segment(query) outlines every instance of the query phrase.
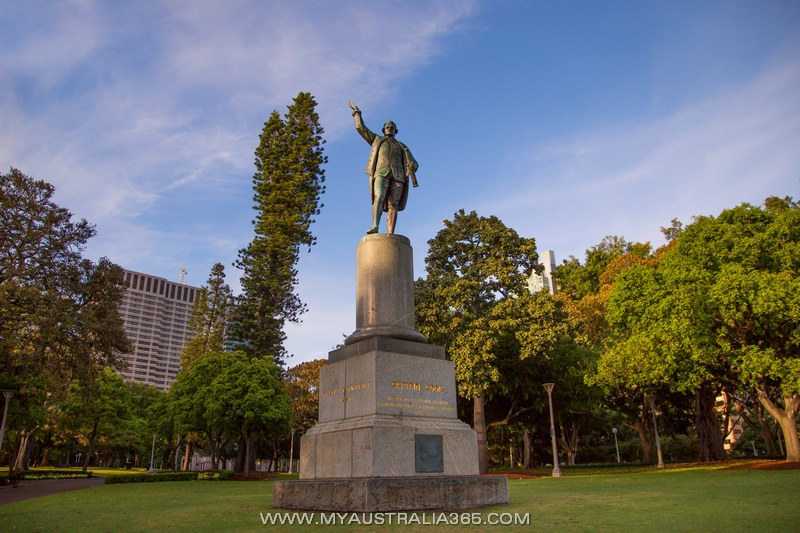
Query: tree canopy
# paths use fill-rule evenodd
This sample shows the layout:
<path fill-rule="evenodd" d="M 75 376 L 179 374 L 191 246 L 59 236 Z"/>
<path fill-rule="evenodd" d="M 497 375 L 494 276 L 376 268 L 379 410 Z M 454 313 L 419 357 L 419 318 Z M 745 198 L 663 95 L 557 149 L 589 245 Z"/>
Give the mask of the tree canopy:
<path fill-rule="evenodd" d="M 613 332 L 612 341 L 598 364 L 598 374 L 608 383 L 615 382 L 628 388 L 667 386 L 673 391 L 696 394 L 696 426 L 701 440 L 702 459 L 712 460 L 725 458 L 714 399 L 723 390 L 731 391 L 742 383 L 755 387 L 760 401 L 782 426 L 787 446 L 787 457 L 800 457 L 797 437 L 796 414 L 800 401 L 798 383 L 797 311 L 800 307 L 800 286 L 796 280 L 800 263 L 800 218 L 797 204 L 790 199 L 770 198 L 763 209 L 747 204 L 723 211 L 719 216 L 701 216 L 681 231 L 653 269 L 636 264 L 620 275 L 608 299 L 608 320 Z"/>
<path fill-rule="evenodd" d="M 230 317 L 230 309 L 232 302 L 232 291 L 225 281 L 224 266 L 220 263 L 215 263 L 212 268 L 206 285 L 202 286 L 196 293 L 189 324 L 191 338 L 187 343 L 181 357 L 181 370 L 185 371 L 189 369 L 193 361 L 203 354 L 210 352 L 220 352 L 224 350 L 227 323 Z"/>

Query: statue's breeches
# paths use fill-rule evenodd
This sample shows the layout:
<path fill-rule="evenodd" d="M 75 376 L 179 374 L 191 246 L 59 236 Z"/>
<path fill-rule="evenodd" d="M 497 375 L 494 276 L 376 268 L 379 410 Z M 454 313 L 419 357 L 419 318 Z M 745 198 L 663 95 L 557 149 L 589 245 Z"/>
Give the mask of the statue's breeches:
<path fill-rule="evenodd" d="M 389 204 L 397 210 L 401 200 L 403 192 L 404 184 L 395 180 L 389 176 L 383 177 L 375 177 L 374 184 L 373 197 L 376 203 L 383 206 L 383 210 L 387 209 Z"/>

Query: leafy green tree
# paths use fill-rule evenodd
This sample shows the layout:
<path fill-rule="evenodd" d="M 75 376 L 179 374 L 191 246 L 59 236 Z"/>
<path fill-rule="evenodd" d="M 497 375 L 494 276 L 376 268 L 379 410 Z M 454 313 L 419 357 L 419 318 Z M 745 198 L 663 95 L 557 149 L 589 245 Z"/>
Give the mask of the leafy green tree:
<path fill-rule="evenodd" d="M 43 181 L 38 181 L 12 168 L 9 173 L 0 175 L 0 337 L 0 366 L 6 379 L 22 387 L 18 396 L 31 411 L 27 415 L 15 416 L 9 423 L 9 431 L 22 435 L 14 464 L 27 454 L 27 444 L 32 434 L 40 425 L 44 404 L 35 406 L 32 398 L 46 399 L 30 388 L 33 383 L 54 395 L 55 400 L 62 398 L 71 379 L 75 377 L 86 379 L 101 366 L 119 365 L 118 355 L 130 350 L 117 309 L 124 290 L 121 269 L 104 258 L 96 264 L 81 257 L 87 242 L 95 233 L 93 227 L 84 220 L 73 222 L 71 212 L 51 202 L 55 187 Z"/>
<path fill-rule="evenodd" d="M 9 173 L 0 175 L 0 301 L 0 361 L 5 373 L 19 376 L 23 381 L 49 363 L 72 363 L 61 359 L 70 355 L 64 351 L 47 349 L 61 341 L 74 322 L 71 318 L 73 307 L 65 296 L 70 293 L 76 279 L 81 277 L 81 254 L 87 242 L 95 233 L 94 228 L 84 220 L 74 223 L 70 212 L 51 202 L 55 187 L 43 181 L 37 181 L 12 168 Z"/>
<path fill-rule="evenodd" d="M 628 243 L 623 237 L 613 236 L 606 236 L 600 243 L 586 250 L 585 261 L 582 266 L 578 259 L 572 256 L 564 260 L 562 265 L 557 266 L 555 274 L 559 291 L 565 293 L 578 300 L 588 295 L 594 295 L 600 292 L 602 284 L 600 278 L 605 271 L 608 264 L 616 258 L 630 252 L 632 247 L 636 247 L 640 243 Z"/>
<path fill-rule="evenodd" d="M 147 427 L 151 432 L 156 434 L 155 444 L 158 454 L 163 460 L 163 468 L 170 469 L 177 469 L 179 451 L 190 429 L 185 426 L 179 418 L 174 416 L 171 394 L 167 393 L 159 398 L 148 410 Z"/>
<path fill-rule="evenodd" d="M 717 217 L 698 217 L 680 232 L 654 269 L 636 265 L 620 275 L 608 301 L 608 320 L 615 336 L 598 364 L 598 374 L 609 382 L 616 382 L 628 389 L 667 385 L 674 392 L 694 393 L 696 399 L 695 414 L 703 461 L 725 459 L 715 398 L 721 390 L 731 390 L 743 383 L 756 388 L 760 402 L 781 425 L 787 444 L 787 460 L 800 460 L 800 445 L 797 434 L 797 410 L 800 405 L 797 336 L 800 287 L 796 279 L 800 262 L 800 217 L 797 204 L 790 199 L 770 198 L 763 209 L 746 204 L 724 211 Z"/>
<path fill-rule="evenodd" d="M 565 283 L 565 288 L 556 297 L 564 301 L 570 317 L 578 344 L 595 353 L 594 360 L 603 351 L 610 333 L 606 315 L 607 300 L 619 275 L 636 265 L 646 268 L 656 268 L 659 259 L 670 247 L 664 246 L 653 252 L 650 243 L 628 242 L 622 237 L 606 237 L 602 242 L 586 251 L 586 268 L 573 259 L 570 265 L 559 266 L 572 269 Z M 663 408 L 668 400 L 677 401 L 682 405 L 685 401 L 681 395 L 671 394 L 667 387 L 652 386 L 649 390 L 635 387 L 629 388 L 613 380 L 596 379 L 596 373 L 590 369 L 583 378 L 588 385 L 602 387 L 605 406 L 623 416 L 615 422 L 636 431 L 639 437 L 643 461 L 651 461 L 654 437 L 648 405 L 648 396 L 656 393 Z M 596 417 L 609 418 L 601 412 L 594 412 Z M 583 290 L 573 290 L 583 282 Z"/>
<path fill-rule="evenodd" d="M 130 460 L 138 464 L 138 457 L 149 457 L 153 425 L 150 419 L 153 406 L 168 393 L 160 390 L 149 384 L 137 383 L 128 383 L 130 394 L 130 417 L 125 423 L 125 429 L 128 434 L 127 446 L 122 446 L 120 452 L 126 454 L 125 459 Z"/>
<path fill-rule="evenodd" d="M 169 410 L 172 416 L 185 431 L 203 434 L 212 460 L 212 467 L 217 468 L 221 450 L 232 434 L 238 436 L 239 432 L 225 424 L 225 419 L 210 414 L 211 406 L 217 405 L 217 400 L 213 395 L 212 385 L 217 377 L 223 374 L 226 364 L 231 364 L 237 359 L 225 352 L 206 352 L 196 359 L 189 369 L 179 373 L 169 392 Z"/>
<path fill-rule="evenodd" d="M 256 154 L 256 172 L 253 177 L 256 217 L 254 221 L 255 237 L 247 247 L 240 250 L 236 266 L 242 270 L 241 284 L 243 292 L 237 303 L 235 322 L 237 336 L 245 342 L 246 349 L 256 357 L 271 356 L 281 365 L 284 353 L 283 342 L 285 336 L 282 329 L 286 321 L 295 322 L 306 309 L 295 292 L 300 246 L 313 246 L 315 240 L 310 229 L 316 215 L 320 213 L 319 197 L 324 191 L 324 171 L 321 166 L 328 161 L 323 152 L 322 128 L 315 108 L 317 104 L 311 94 L 300 92 L 283 118 L 274 110 L 263 128 Z"/>
<path fill-rule="evenodd" d="M 328 363 L 324 358 L 302 363 L 288 369 L 285 376 L 286 390 L 292 402 L 292 428 L 298 430 L 301 435 L 317 423 L 319 412 L 319 395 L 320 369 Z"/>
<path fill-rule="evenodd" d="M 121 377 L 107 366 L 88 379 L 73 381 L 70 388 L 70 394 L 66 401 L 61 406 L 64 424 L 70 429 L 74 431 L 83 442 L 86 448 L 86 454 L 83 467 L 85 473 L 93 454 L 95 441 L 105 425 L 109 425 L 129 418 L 131 400 L 129 388 Z"/>
<path fill-rule="evenodd" d="M 250 360 L 244 352 L 238 352 L 234 354 L 219 354 L 223 364 L 222 372 L 212 382 L 206 403 L 207 415 L 211 421 L 229 428 L 237 428 L 243 435 L 246 447 L 244 467 L 244 477 L 249 476 L 251 462 L 255 457 L 258 437 L 265 433 L 282 436 L 288 433 L 291 417 L 291 402 L 280 379 L 279 367 L 275 365 L 270 357 Z"/>
<path fill-rule="evenodd" d="M 182 354 L 181 361 L 181 371 L 187 371 L 194 360 L 204 353 L 213 352 L 219 352 L 224 350 L 226 324 L 229 318 L 229 313 L 232 301 L 232 294 L 230 288 L 225 282 L 224 266 L 217 262 L 212 268 L 206 285 L 202 286 L 197 292 L 190 319 L 189 327 L 191 339 L 187 344 Z"/>
<path fill-rule="evenodd" d="M 478 434 L 480 472 L 488 472 L 488 453 L 486 441 L 485 400 L 499 386 L 501 374 L 498 361 L 508 354 L 504 349 L 504 332 L 511 327 L 509 314 L 504 311 L 514 309 L 514 299 L 527 294 L 527 277 L 536 269 L 538 257 L 534 240 L 520 237 L 515 231 L 507 227 L 496 217 L 479 217 L 474 211 L 467 214 L 461 209 L 429 243 L 429 252 L 426 259 L 427 278 L 416 282 L 416 309 L 418 329 L 433 343 L 443 345 L 454 362 L 459 391 L 462 396 L 473 400 L 474 428 Z"/>

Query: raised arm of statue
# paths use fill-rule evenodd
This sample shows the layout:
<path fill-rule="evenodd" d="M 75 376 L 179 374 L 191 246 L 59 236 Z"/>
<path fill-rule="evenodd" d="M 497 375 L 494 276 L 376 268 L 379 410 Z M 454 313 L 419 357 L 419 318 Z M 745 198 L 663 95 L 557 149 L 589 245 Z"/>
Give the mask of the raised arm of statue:
<path fill-rule="evenodd" d="M 362 118 L 360 109 L 351 101 L 347 102 L 352 110 L 356 129 L 363 138 L 371 145 L 377 136 L 375 133 L 368 129 L 364 123 Z"/>

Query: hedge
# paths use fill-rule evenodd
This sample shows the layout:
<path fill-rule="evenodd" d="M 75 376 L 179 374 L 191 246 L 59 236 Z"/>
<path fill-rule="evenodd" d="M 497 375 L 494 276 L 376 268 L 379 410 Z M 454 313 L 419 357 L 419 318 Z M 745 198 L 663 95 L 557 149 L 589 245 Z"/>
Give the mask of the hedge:
<path fill-rule="evenodd" d="M 93 478 L 93 474 L 90 470 L 85 473 L 67 470 L 50 470 L 48 471 L 36 471 L 14 472 L 13 479 L 32 480 L 57 479 Z"/>
<path fill-rule="evenodd" d="M 135 483 L 150 482 L 183 481 L 206 480 L 227 480 L 233 478 L 233 472 L 229 471 L 211 470 L 199 472 L 195 471 L 183 472 L 149 473 L 118 475 L 112 475 L 105 477 L 105 484 Z"/>

